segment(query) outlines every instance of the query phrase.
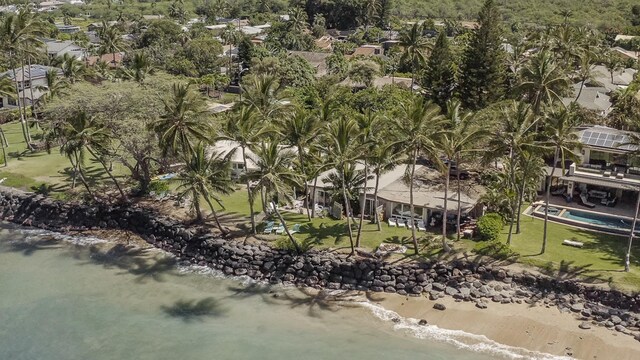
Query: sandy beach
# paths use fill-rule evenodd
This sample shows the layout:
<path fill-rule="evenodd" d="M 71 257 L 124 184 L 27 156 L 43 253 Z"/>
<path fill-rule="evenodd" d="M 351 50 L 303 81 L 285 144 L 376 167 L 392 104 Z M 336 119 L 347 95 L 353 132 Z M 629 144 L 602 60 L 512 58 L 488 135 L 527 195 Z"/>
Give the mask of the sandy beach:
<path fill-rule="evenodd" d="M 584 330 L 577 327 L 581 322 L 572 313 L 562 313 L 555 307 L 548 308 L 543 305 L 533 306 L 526 304 L 501 304 L 489 303 L 487 309 L 478 309 L 472 302 L 457 302 L 452 298 L 447 297 L 434 302 L 424 297 L 408 297 L 386 294 L 374 294 L 373 299 L 377 304 L 406 318 L 425 319 L 428 323 L 445 329 L 458 330 L 479 335 L 483 335 L 496 342 L 506 345 L 554 355 L 567 356 L 579 359 L 640 359 L 640 343 L 631 336 L 619 333 L 606 328 L 593 325 L 591 329 Z M 432 308 L 436 302 L 446 305 L 446 310 L 442 311 Z"/>

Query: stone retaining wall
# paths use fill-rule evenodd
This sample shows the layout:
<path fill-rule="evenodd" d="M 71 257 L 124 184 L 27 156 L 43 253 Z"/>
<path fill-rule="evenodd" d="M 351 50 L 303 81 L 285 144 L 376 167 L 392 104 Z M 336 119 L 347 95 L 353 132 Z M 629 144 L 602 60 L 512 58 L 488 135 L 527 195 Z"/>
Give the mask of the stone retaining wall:
<path fill-rule="evenodd" d="M 229 275 L 245 275 L 254 279 L 277 283 L 281 282 L 322 288 L 367 290 L 413 296 L 427 296 L 434 300 L 448 295 L 464 301 L 473 301 L 481 309 L 491 303 L 532 303 L 536 302 L 558 306 L 563 311 L 574 312 L 584 320 L 630 334 L 637 332 L 640 325 L 640 295 L 631 295 L 613 290 L 604 290 L 567 280 L 561 280 L 464 261 L 415 263 L 396 265 L 370 258 L 352 258 L 323 251 L 311 251 L 301 256 L 265 245 L 245 245 L 230 242 L 167 218 L 159 216 L 146 209 L 103 205 L 85 205 L 60 202 L 38 195 L 0 186 L 0 218 L 22 225 L 57 231 L 100 229 L 121 229 L 137 233 L 153 246 L 172 253 L 183 261 L 220 270 Z"/>

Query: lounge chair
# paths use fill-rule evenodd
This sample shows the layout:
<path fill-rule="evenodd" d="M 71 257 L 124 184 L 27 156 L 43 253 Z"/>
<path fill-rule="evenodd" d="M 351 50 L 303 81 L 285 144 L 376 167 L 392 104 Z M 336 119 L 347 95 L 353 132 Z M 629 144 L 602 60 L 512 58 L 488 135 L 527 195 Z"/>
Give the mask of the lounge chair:
<path fill-rule="evenodd" d="M 561 187 L 561 188 L 555 190 L 551 192 L 551 195 L 556 196 L 561 196 L 565 194 L 566 188 L 565 187 Z"/>
<path fill-rule="evenodd" d="M 271 234 L 272 230 L 273 232 L 274 222 L 272 221 L 268 221 L 270 222 L 267 222 L 266 226 L 263 232 L 265 234 Z"/>
<path fill-rule="evenodd" d="M 565 239 L 562 244 L 564 245 L 581 248 L 584 246 L 584 243 L 577 241 Z"/>
<path fill-rule="evenodd" d="M 426 232 L 426 227 L 424 223 L 424 221 L 418 221 L 417 224 L 417 229 L 418 231 L 422 231 Z"/>
<path fill-rule="evenodd" d="M 590 208 L 594 208 L 596 205 L 590 202 L 589 202 L 587 194 L 583 193 L 579 195 L 583 205 Z"/>
<path fill-rule="evenodd" d="M 293 235 L 294 234 L 300 232 L 301 226 L 300 224 L 296 224 L 290 229 L 289 233 Z"/>
<path fill-rule="evenodd" d="M 389 217 L 388 222 L 389 227 L 397 227 L 398 225 L 398 224 L 395 218 L 390 218 Z"/>
<path fill-rule="evenodd" d="M 284 225 L 280 224 L 276 229 L 275 232 L 277 235 L 281 235 L 283 234 L 285 230 Z"/>

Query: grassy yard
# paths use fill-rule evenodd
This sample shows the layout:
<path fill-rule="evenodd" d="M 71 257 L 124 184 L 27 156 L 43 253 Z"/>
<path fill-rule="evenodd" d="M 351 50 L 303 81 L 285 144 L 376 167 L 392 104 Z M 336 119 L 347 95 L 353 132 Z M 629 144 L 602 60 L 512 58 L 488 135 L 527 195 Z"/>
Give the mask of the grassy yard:
<path fill-rule="evenodd" d="M 44 184 L 58 193 L 67 189 L 71 183 L 70 163 L 67 158 L 61 155 L 58 148 L 53 148 L 49 154 L 45 151 L 31 152 L 27 150 L 23 136 L 20 123 L 16 122 L 1 125 L 10 146 L 6 149 L 8 160 L 7 166 L 0 165 L 0 178 L 5 178 L 4 185 L 30 190 L 34 187 Z M 108 180 L 105 172 L 97 161 L 89 157 L 86 160 L 86 172 L 90 182 L 99 183 Z M 38 129 L 31 129 L 32 137 L 34 141 L 38 140 L 42 134 Z M 119 175 L 123 174 L 125 169 L 114 164 L 114 174 Z"/>
<path fill-rule="evenodd" d="M 636 242 L 633 247 L 631 261 L 631 271 L 627 273 L 623 271 L 628 238 L 623 236 L 618 236 L 601 233 L 549 222 L 547 248 L 545 254 L 540 254 L 543 235 L 543 219 L 522 216 L 521 225 L 521 233 L 513 235 L 511 249 L 517 254 L 512 258 L 518 262 L 536 266 L 544 273 L 562 278 L 580 278 L 595 283 L 604 283 L 626 289 L 635 290 L 640 290 L 640 243 Z M 584 243 L 584 248 L 578 248 L 562 245 L 564 239 L 580 241 Z M 506 244 L 508 232 L 506 225 L 501 235 L 500 242 Z M 478 244 L 467 240 L 467 246 L 478 248 Z"/>

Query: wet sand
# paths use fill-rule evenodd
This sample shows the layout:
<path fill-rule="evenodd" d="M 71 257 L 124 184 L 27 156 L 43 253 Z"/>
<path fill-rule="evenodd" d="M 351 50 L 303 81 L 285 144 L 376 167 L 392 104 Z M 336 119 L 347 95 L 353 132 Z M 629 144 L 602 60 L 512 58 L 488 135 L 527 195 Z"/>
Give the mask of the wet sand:
<path fill-rule="evenodd" d="M 640 359 L 640 342 L 629 336 L 606 328 L 593 325 L 591 329 L 583 330 L 577 326 L 582 322 L 572 313 L 562 313 L 555 307 L 548 308 L 543 305 L 532 306 L 527 304 L 503 304 L 489 303 L 487 309 L 478 309 L 473 302 L 457 302 L 451 298 L 445 298 L 433 301 L 423 297 L 418 298 L 384 294 L 379 296 L 380 300 L 375 302 L 386 309 L 393 311 L 406 318 L 425 319 L 428 323 L 445 329 L 458 330 L 485 336 L 494 341 L 507 345 L 560 356 L 568 356 L 580 359 Z M 436 302 L 446 305 L 446 310 L 442 311 L 432 308 Z"/>

